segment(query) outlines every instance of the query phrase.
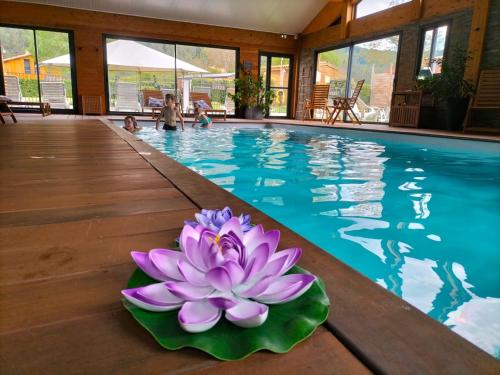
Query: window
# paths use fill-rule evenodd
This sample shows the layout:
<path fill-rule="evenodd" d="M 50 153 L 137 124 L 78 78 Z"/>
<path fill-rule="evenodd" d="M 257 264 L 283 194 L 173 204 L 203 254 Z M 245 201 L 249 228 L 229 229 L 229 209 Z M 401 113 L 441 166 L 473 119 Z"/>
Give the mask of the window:
<path fill-rule="evenodd" d="M 24 73 L 27 74 L 31 74 L 31 69 L 30 60 L 28 59 L 24 59 Z"/>
<path fill-rule="evenodd" d="M 74 68 L 72 49 L 72 33 L 63 31 L 48 31 L 35 28 L 13 27 L 0 27 L 0 43 L 2 50 L 2 60 L 3 74 L 0 78 L 4 81 L 5 94 L 15 101 L 32 102 L 49 102 L 54 112 L 74 112 L 74 102 L 75 88 L 73 84 Z M 27 111 L 25 107 L 21 106 L 17 109 Z"/>
<path fill-rule="evenodd" d="M 227 94 L 234 93 L 234 81 L 236 72 L 237 50 L 226 48 L 218 48 L 143 40 L 135 40 L 106 37 L 106 64 L 108 88 L 108 109 L 113 112 L 152 112 L 156 106 L 161 106 L 164 96 L 169 93 L 176 95 L 184 113 L 193 113 L 193 104 L 190 99 L 193 93 L 197 93 L 199 97 L 206 97 L 213 109 L 225 109 L 228 114 L 234 114 L 234 104 Z"/>
<path fill-rule="evenodd" d="M 386 123 L 389 119 L 390 105 L 394 82 L 399 43 L 399 34 L 387 37 L 318 53 L 316 67 L 316 83 L 323 84 L 330 84 L 330 100 L 337 96 L 345 97 L 350 96 L 358 81 L 364 79 L 365 81 L 357 102 L 353 109 L 360 121 Z"/>
<path fill-rule="evenodd" d="M 356 18 L 360 18 L 377 12 L 391 8 L 404 3 L 410 2 L 412 0 L 363 0 L 356 5 Z"/>
<path fill-rule="evenodd" d="M 423 79 L 432 77 L 435 74 L 439 74 L 441 71 L 442 62 L 446 47 L 448 31 L 448 25 L 443 25 L 433 28 L 424 30 L 422 36 L 422 40 L 420 64 L 418 72 L 418 79 Z"/>

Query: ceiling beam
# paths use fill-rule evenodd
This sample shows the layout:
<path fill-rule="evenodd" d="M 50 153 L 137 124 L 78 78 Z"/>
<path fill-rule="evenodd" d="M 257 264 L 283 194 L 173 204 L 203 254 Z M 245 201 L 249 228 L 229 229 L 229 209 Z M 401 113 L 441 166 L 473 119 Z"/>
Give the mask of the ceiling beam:
<path fill-rule="evenodd" d="M 313 19 L 306 27 L 301 34 L 307 34 L 315 32 L 324 29 L 328 27 L 341 16 L 342 8 L 343 4 L 339 2 L 329 1 L 324 7 Z"/>

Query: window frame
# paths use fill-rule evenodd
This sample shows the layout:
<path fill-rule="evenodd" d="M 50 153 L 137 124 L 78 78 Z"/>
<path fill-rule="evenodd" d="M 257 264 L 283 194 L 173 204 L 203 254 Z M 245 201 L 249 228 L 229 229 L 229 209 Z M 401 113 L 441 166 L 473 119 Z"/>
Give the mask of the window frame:
<path fill-rule="evenodd" d="M 77 70 L 75 54 L 74 31 L 70 29 L 47 27 L 32 25 L 21 25 L 5 23 L 0 23 L 0 27 L 22 29 L 27 30 L 31 30 L 33 33 L 35 49 L 34 64 L 34 69 L 32 73 L 37 75 L 38 88 L 40 101 L 41 99 L 41 91 L 38 64 L 38 56 L 36 38 L 36 31 L 42 31 L 66 33 L 68 34 L 68 44 L 70 59 L 70 71 L 72 87 L 73 109 L 52 108 L 51 111 L 56 114 L 72 114 L 79 113 L 79 108 L 77 76 Z M 3 69 L 0 69 L 0 94 L 5 96 L 5 88 L 4 79 L 3 64 L 1 64 Z M 23 113 L 39 112 L 36 109 L 24 108 L 16 108 L 16 112 Z"/>
<path fill-rule="evenodd" d="M 144 112 L 130 112 L 112 111 L 110 110 L 109 89 L 108 67 L 107 60 L 107 39 L 117 39 L 144 42 L 163 44 L 169 44 L 174 46 L 174 58 L 176 58 L 177 52 L 177 46 L 188 46 L 213 48 L 226 49 L 235 51 L 235 79 L 239 78 L 240 60 L 240 48 L 231 46 L 206 44 L 179 41 L 175 41 L 155 38 L 141 37 L 103 33 L 102 36 L 103 65 L 104 73 L 105 95 L 105 104 L 106 114 L 111 115 L 144 115 Z M 177 73 L 175 70 L 175 87 L 177 90 Z M 236 113 L 232 115 L 227 115 L 227 117 L 235 117 Z"/>
<path fill-rule="evenodd" d="M 419 29 L 419 38 L 415 71 L 415 78 L 417 79 L 420 71 L 422 67 L 421 65 L 425 40 L 425 35 L 427 31 L 434 30 L 433 39 L 431 43 L 431 59 L 432 57 L 432 51 L 434 46 L 437 33 L 436 32 L 439 27 L 447 26 L 447 31 L 443 53 L 443 60 L 447 57 L 450 41 L 449 37 L 451 33 L 452 21 L 451 19 L 447 19 L 442 21 L 430 24 L 422 25 Z"/>

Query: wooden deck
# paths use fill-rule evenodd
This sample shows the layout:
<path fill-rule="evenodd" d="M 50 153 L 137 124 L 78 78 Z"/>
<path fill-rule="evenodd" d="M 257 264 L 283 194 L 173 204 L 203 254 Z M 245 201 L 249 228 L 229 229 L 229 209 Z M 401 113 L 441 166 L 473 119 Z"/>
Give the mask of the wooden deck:
<path fill-rule="evenodd" d="M 120 305 L 120 292 L 134 268 L 129 253 L 132 249 L 145 251 L 155 247 L 168 246 L 179 233 L 184 219 L 190 217 L 202 207 L 232 206 L 236 212 L 247 212 L 268 228 L 281 226 L 260 212 L 170 159 L 121 129 L 96 120 L 51 122 L 44 120 L 0 127 L 0 300 L 0 373 L 5 374 L 250 374 L 290 374 L 439 373 L 468 374 L 499 373 L 499 364 L 494 359 L 289 230 L 282 227 L 282 246 L 302 246 L 305 252 L 300 264 L 323 278 L 332 302 L 331 313 L 327 323 L 318 329 L 312 337 L 283 356 L 261 351 L 239 362 L 220 362 L 197 350 L 165 351 L 143 330 Z"/>

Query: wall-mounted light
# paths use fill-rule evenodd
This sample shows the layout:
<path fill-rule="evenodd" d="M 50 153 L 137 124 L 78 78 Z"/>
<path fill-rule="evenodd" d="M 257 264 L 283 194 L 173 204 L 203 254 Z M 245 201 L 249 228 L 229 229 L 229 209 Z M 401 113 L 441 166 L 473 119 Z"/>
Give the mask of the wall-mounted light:
<path fill-rule="evenodd" d="M 287 34 L 282 34 L 280 35 L 282 39 L 287 39 Z"/>

